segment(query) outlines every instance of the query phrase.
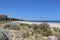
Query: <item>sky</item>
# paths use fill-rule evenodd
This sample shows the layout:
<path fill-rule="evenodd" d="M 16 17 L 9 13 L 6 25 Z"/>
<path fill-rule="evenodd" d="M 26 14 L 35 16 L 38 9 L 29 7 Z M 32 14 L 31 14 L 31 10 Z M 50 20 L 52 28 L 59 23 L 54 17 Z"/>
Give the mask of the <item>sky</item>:
<path fill-rule="evenodd" d="M 10 17 L 22 19 L 29 20 L 54 20 L 55 22 L 55 20 L 59 21 L 60 19 L 60 0 L 0 0 L 0 14 L 4 14 L 9 16 Z"/>

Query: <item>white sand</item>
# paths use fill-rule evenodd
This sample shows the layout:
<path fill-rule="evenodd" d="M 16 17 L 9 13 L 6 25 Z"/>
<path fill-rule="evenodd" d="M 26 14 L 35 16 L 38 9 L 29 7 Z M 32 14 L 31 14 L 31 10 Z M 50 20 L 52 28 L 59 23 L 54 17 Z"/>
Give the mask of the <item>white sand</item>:
<path fill-rule="evenodd" d="M 54 23 L 50 22 L 46 22 L 51 26 L 49 27 L 55 27 L 60 28 L 60 23 L 58 23 L 52 22 Z M 43 22 L 31 22 L 19 21 L 13 21 L 16 22 L 21 23 L 32 24 L 41 24 Z"/>

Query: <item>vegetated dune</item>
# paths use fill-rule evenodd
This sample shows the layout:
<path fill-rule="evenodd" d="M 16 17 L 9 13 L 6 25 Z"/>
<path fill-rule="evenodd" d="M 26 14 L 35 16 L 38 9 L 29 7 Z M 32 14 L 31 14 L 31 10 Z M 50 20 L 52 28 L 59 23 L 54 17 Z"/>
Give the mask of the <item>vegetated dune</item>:
<path fill-rule="evenodd" d="M 60 28 L 60 23 L 52 22 L 45 22 L 47 23 L 51 26 L 49 27 L 53 27 Z M 32 22 L 20 21 L 12 21 L 15 22 L 21 23 L 32 24 L 40 24 L 44 22 Z"/>
<path fill-rule="evenodd" d="M 50 29 L 50 27 L 57 27 L 57 25 L 59 25 L 59 23 L 48 23 L 48 24 L 44 24 L 42 25 L 43 22 L 26 22 L 26 21 L 12 21 L 12 22 L 4 23 L 4 24 L 2 24 L 3 26 L 2 29 L 4 29 L 4 31 L 6 31 L 9 34 L 9 39 L 11 39 L 11 40 L 50 40 L 51 39 L 51 40 L 55 40 L 55 38 L 56 38 L 56 40 L 57 40 L 57 37 L 55 37 L 55 33 L 54 36 L 50 36 L 53 35 L 52 30 Z M 38 25 L 35 24 L 42 24 L 38 26 Z M 30 25 L 30 24 L 32 24 Z M 49 26 L 49 25 L 51 25 Z M 43 28 L 41 29 L 41 28 Z M 49 36 L 47 37 L 47 36 Z M 42 26 L 41 26 L 42 25 Z M 59 27 L 59 26 L 58 26 Z M 46 32 L 45 32 L 46 31 Z M 60 33 L 59 33 L 60 34 Z M 5 38 L 5 37 L 4 38 Z"/>

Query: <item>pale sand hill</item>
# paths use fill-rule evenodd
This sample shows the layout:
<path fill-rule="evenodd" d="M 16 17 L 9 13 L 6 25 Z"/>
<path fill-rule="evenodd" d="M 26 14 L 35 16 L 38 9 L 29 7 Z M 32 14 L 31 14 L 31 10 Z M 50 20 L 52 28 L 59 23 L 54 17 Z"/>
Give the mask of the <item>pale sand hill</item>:
<path fill-rule="evenodd" d="M 45 22 L 47 23 L 51 26 L 49 27 L 55 27 L 60 28 L 60 23 L 50 22 Z M 21 23 L 32 24 L 41 24 L 43 22 L 32 22 L 20 21 L 12 21 L 15 22 Z"/>

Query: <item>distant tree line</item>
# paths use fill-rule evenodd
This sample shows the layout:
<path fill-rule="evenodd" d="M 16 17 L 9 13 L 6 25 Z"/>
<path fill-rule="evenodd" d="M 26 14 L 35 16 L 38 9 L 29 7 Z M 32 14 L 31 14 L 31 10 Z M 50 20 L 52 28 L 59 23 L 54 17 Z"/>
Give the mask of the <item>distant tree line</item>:
<path fill-rule="evenodd" d="M 8 16 L 6 15 L 0 15 L 0 21 L 20 21 L 21 20 L 22 22 L 23 19 L 12 18 L 8 18 Z"/>

